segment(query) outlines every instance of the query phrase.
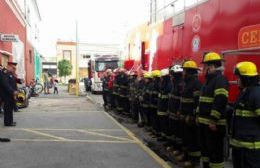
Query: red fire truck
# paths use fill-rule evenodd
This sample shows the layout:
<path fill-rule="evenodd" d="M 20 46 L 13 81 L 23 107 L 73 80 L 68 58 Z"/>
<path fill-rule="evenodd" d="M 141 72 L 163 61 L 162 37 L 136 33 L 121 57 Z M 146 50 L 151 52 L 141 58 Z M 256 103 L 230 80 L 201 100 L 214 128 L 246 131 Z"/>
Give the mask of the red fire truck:
<path fill-rule="evenodd" d="M 185 8 L 185 0 L 174 0 L 168 5 L 172 7 L 183 1 L 184 5 L 183 10 L 180 10 L 167 19 L 153 23 L 146 24 L 129 33 L 128 42 L 129 55 L 130 59 L 134 59 L 144 66 L 142 67 L 147 70 L 162 69 L 176 63 L 181 63 L 187 59 L 193 59 L 201 66 L 202 57 L 205 52 L 214 51 L 222 54 L 225 60 L 225 68 L 224 72 L 230 83 L 230 93 L 229 97 L 231 102 L 236 98 L 238 91 L 235 77 L 233 74 L 233 69 L 236 63 L 243 61 L 251 61 L 255 63 L 260 70 L 260 9 L 260 0 L 191 0 L 195 3 Z M 140 53 L 140 57 L 136 56 L 136 50 L 134 47 L 139 42 Z M 140 41 L 135 40 L 139 36 Z"/>
<path fill-rule="evenodd" d="M 94 55 L 91 59 L 88 64 L 89 66 L 88 72 L 89 70 L 89 72 L 92 85 L 91 86 L 91 90 L 93 93 L 102 91 L 102 81 L 103 73 L 108 69 L 114 70 L 114 69 L 118 68 L 119 59 L 117 55 Z"/>

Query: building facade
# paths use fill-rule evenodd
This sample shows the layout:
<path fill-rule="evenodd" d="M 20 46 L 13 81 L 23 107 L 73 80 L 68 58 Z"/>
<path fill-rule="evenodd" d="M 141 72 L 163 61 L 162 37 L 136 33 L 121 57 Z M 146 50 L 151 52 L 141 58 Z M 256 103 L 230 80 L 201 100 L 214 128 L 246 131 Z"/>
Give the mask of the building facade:
<path fill-rule="evenodd" d="M 2 65 L 6 67 L 8 61 L 15 61 L 18 63 L 17 68 L 18 77 L 23 78 L 25 77 L 24 60 L 25 51 L 26 37 L 26 21 L 16 1 L 12 0 L 1 0 L 0 3 L 0 9 L 1 13 L 0 18 L 0 32 L 1 36 L 6 35 L 13 35 L 17 37 L 17 39 L 9 40 L 5 40 L 1 39 L 0 44 L 0 61 Z"/>
<path fill-rule="evenodd" d="M 45 71 L 46 71 L 51 75 L 55 77 L 57 77 L 57 70 L 58 72 L 57 67 L 57 57 L 45 57 L 41 59 L 42 61 L 42 72 Z"/>
<path fill-rule="evenodd" d="M 79 43 L 79 55 L 78 66 L 75 64 L 77 64 L 76 53 L 76 43 L 74 42 L 68 42 L 58 41 L 56 45 L 57 61 L 57 63 L 62 60 L 65 59 L 70 61 L 72 65 L 72 74 L 66 78 L 69 79 L 75 79 L 76 77 L 77 69 L 76 71 L 77 66 L 79 69 L 78 74 L 79 72 L 79 78 L 81 79 L 87 77 L 88 77 L 88 64 L 92 57 L 93 59 L 94 55 L 116 55 L 120 56 L 122 51 L 119 46 L 120 45 L 114 44 L 97 44 L 83 43 Z"/>
<path fill-rule="evenodd" d="M 17 73 L 18 77 L 24 79 L 27 84 L 34 78 L 41 74 L 34 74 L 37 67 L 37 73 L 41 72 L 39 70 L 40 66 L 35 67 L 35 62 L 40 65 L 40 59 L 39 54 L 37 50 L 39 42 L 39 35 L 38 23 L 41 21 L 40 14 L 36 0 L 0 0 L 0 9 L 1 13 L 0 18 L 0 33 L 2 37 L 10 37 L 8 38 L 1 38 L 0 43 L 0 61 L 3 66 L 6 66 L 8 61 L 13 61 L 18 63 L 17 68 Z M 36 61 L 34 57 L 38 57 Z"/>
<path fill-rule="evenodd" d="M 39 47 L 39 24 L 41 20 L 40 12 L 38 6 L 37 0 L 16 0 L 17 3 L 26 21 L 26 34 L 25 53 L 24 60 L 25 66 L 24 68 L 26 73 L 25 77 L 26 83 L 30 82 L 33 78 L 37 78 L 40 74 L 39 74 L 41 71 L 41 67 L 39 66 L 35 66 L 35 62 L 38 65 L 40 64 L 39 55 L 39 51 L 38 53 Z"/>

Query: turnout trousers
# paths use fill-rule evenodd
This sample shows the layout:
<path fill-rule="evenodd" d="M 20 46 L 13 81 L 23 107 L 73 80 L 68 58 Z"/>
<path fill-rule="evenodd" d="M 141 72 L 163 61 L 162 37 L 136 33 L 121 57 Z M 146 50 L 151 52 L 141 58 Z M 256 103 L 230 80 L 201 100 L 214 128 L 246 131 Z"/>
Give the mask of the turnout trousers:
<path fill-rule="evenodd" d="M 232 153 L 233 167 L 236 168 L 259 168 L 260 166 L 260 150 L 253 150 L 241 148 L 234 148 L 236 147 L 232 148 Z"/>
<path fill-rule="evenodd" d="M 158 119 L 157 112 L 157 107 L 151 107 L 151 123 L 153 131 L 155 134 L 159 134 L 160 130 Z"/>
<path fill-rule="evenodd" d="M 13 122 L 13 112 L 15 104 L 15 101 L 11 99 L 5 99 L 4 102 L 4 125 L 6 126 L 10 126 Z"/>
<path fill-rule="evenodd" d="M 121 114 L 123 111 L 123 100 L 121 96 L 119 95 L 117 95 L 116 98 L 116 106 L 117 112 Z"/>
<path fill-rule="evenodd" d="M 130 106 L 128 97 L 121 97 L 122 101 L 122 104 L 123 112 L 128 115 L 130 111 L 129 110 Z"/>
<path fill-rule="evenodd" d="M 134 121 L 138 121 L 138 104 L 135 100 L 131 100 L 130 102 L 129 100 L 130 106 L 130 111 L 131 117 Z"/>
<path fill-rule="evenodd" d="M 144 115 L 143 113 L 144 119 L 144 124 L 147 126 L 151 126 L 151 110 L 149 109 L 152 109 L 148 106 L 149 107 L 143 107 Z"/>
<path fill-rule="evenodd" d="M 183 138 L 184 144 L 187 150 L 186 153 L 188 160 L 194 161 L 195 162 L 199 162 L 199 161 L 201 154 L 199 144 L 199 137 L 198 126 L 196 124 L 194 119 L 189 123 L 185 123 L 184 127 Z"/>
<path fill-rule="evenodd" d="M 159 111 L 161 112 L 157 112 L 159 124 L 159 126 L 161 130 L 161 135 L 166 138 L 167 136 L 168 129 L 169 125 L 168 127 L 169 122 L 168 118 L 168 114 L 167 112 L 163 112 Z"/>
<path fill-rule="evenodd" d="M 214 131 L 210 130 L 208 125 L 204 124 L 199 124 L 199 133 L 200 147 L 202 156 L 201 157 L 203 164 L 203 168 L 209 168 L 207 167 L 214 168 L 224 168 L 224 142 L 225 130 L 225 126 L 221 126 L 217 125 L 217 131 Z"/>
<path fill-rule="evenodd" d="M 173 145 L 174 149 L 179 150 L 179 151 L 182 150 L 183 142 L 181 136 L 182 129 L 181 131 L 182 126 L 181 128 L 181 123 L 179 118 L 173 117 L 173 121 L 171 123 L 171 127 L 173 134 L 175 137 L 174 136 L 174 141 Z"/>

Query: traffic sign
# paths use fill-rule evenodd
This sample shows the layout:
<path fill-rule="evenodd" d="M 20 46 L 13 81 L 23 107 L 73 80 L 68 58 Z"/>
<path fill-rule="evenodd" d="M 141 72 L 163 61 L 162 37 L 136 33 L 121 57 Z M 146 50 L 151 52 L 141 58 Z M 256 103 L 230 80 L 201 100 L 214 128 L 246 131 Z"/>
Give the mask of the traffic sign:
<path fill-rule="evenodd" d="M 7 42 L 18 42 L 19 40 L 19 36 L 14 34 L 1 34 L 0 37 L 0 41 Z"/>

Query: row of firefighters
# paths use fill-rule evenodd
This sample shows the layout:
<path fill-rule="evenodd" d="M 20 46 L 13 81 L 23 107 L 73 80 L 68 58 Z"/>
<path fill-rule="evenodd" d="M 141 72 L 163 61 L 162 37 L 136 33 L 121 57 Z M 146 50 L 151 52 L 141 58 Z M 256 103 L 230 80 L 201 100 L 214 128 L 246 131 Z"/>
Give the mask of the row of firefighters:
<path fill-rule="evenodd" d="M 209 52 L 203 56 L 203 74 L 205 74 L 205 83 L 202 84 L 198 79 L 198 68 L 195 62 L 191 60 L 185 62 L 181 65 L 174 65 L 168 69 L 156 70 L 139 75 L 135 72 L 128 73 L 123 69 L 112 71 L 108 69 L 103 80 L 103 95 L 105 108 L 116 109 L 117 112 L 129 114 L 134 120 L 138 122 L 138 126 L 144 126 L 148 128 L 158 140 L 167 142 L 170 150 L 176 157 L 177 161 L 184 161 L 184 167 L 193 167 L 199 164 L 200 160 L 203 168 L 224 168 L 224 162 L 225 138 L 229 131 L 231 136 L 230 141 L 232 148 L 232 160 L 235 168 L 260 168 L 260 93 L 259 78 L 256 65 L 251 62 L 240 62 L 235 66 L 234 71 L 238 78 L 238 84 L 240 89 L 240 93 L 234 106 L 228 110 L 228 89 L 229 87 L 228 82 L 223 74 L 223 60 L 219 54 L 214 52 Z"/>

